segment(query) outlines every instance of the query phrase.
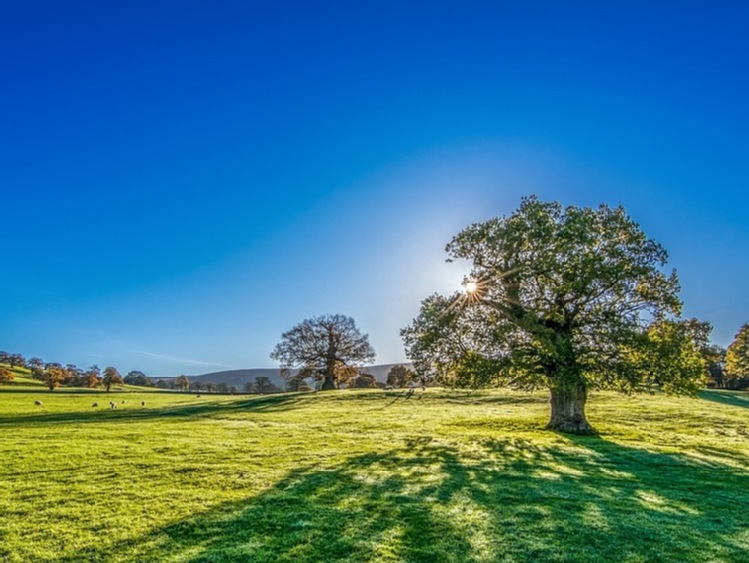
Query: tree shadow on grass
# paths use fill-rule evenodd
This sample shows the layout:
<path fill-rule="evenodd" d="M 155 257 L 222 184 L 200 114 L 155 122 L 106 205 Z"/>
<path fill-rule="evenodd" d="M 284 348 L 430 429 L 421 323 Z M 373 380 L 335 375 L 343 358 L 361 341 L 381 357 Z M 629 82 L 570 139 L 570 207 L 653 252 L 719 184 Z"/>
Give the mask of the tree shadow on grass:
<path fill-rule="evenodd" d="M 749 472 L 730 468 L 716 460 L 699 460 L 683 454 L 657 453 L 604 441 L 599 437 L 572 438 L 546 447 L 523 439 L 487 440 L 457 445 L 443 445 L 423 437 L 383 453 L 360 455 L 328 469 L 316 467 L 297 469 L 263 493 L 240 501 L 222 504 L 101 551 L 94 547 L 62 561 L 114 559 L 131 562 L 148 560 L 200 562 L 273 561 L 737 561 L 749 559 L 749 538 L 745 508 L 749 503 Z"/>
<path fill-rule="evenodd" d="M 100 398 L 101 406 L 95 409 L 59 412 L 45 412 L 20 415 L 8 415 L 0 416 L 0 427 L 4 425 L 44 425 L 52 423 L 98 423 L 109 421 L 145 420 L 163 418 L 188 418 L 216 416 L 233 412 L 266 412 L 288 410 L 294 407 L 300 399 L 299 394 L 275 394 L 228 402 L 199 402 L 191 404 L 180 404 L 161 407 L 145 407 L 135 406 L 110 410 Z M 114 396 L 115 402 L 121 401 L 121 396 Z"/>
<path fill-rule="evenodd" d="M 723 404 L 745 408 L 749 408 L 749 393 L 740 391 L 730 391 L 704 390 L 699 393 L 699 398 Z"/>

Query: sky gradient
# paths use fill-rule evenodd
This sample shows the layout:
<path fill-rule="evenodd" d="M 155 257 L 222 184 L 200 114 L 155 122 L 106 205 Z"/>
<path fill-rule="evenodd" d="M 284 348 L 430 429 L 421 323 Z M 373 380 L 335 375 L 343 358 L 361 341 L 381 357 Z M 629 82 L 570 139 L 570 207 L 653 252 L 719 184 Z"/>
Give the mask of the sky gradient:
<path fill-rule="evenodd" d="M 382 364 L 406 359 L 398 333 L 415 315 L 424 296 L 457 288 L 467 265 L 444 263 L 444 245 L 465 225 L 514 211 L 523 195 L 535 194 L 570 205 L 623 204 L 644 231 L 665 246 L 681 280 L 685 314 L 712 322 L 714 341 L 726 346 L 749 316 L 749 103 L 749 4 L 652 2 L 374 3 L 127 2 L 51 3 L 11 0 L 0 4 L 0 166 L 2 275 L 0 279 L 0 349 L 84 367 L 95 363 L 155 375 L 197 374 L 224 369 L 274 366 L 268 355 L 283 331 L 305 318 L 327 313 L 349 314 L 369 336 Z"/>

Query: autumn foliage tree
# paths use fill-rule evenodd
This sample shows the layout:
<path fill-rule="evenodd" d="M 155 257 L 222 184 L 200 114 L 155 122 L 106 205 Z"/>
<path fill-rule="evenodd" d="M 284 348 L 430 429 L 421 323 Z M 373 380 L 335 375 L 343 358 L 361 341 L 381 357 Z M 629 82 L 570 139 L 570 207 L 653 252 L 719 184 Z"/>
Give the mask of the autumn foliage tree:
<path fill-rule="evenodd" d="M 464 291 L 447 297 L 436 294 L 424 300 L 418 317 L 402 332 L 408 355 L 420 375 L 435 375 L 444 384 L 476 387 L 501 383 L 524 388 L 546 387 L 550 390 L 551 415 L 547 428 L 582 434 L 594 432 L 584 413 L 589 390 L 603 387 L 635 392 L 655 384 L 674 392 L 694 392 L 699 380 L 694 345 L 685 328 L 675 320 L 680 312 L 679 285 L 675 272 L 663 272 L 668 255 L 661 245 L 648 238 L 622 207 L 566 207 L 532 197 L 522 199 L 520 208 L 510 215 L 475 224 L 460 232 L 447 246 L 449 260 L 467 260 L 473 265 Z"/>
<path fill-rule="evenodd" d="M 0 366 L 0 383 L 4 383 L 9 382 L 14 380 L 15 376 L 14 372 L 4 366 Z"/>
<path fill-rule="evenodd" d="M 105 368 L 102 374 L 102 382 L 104 385 L 107 392 L 109 392 L 112 385 L 117 384 L 124 384 L 124 380 L 116 368 L 110 366 Z"/>
<path fill-rule="evenodd" d="M 337 314 L 322 316 L 305 320 L 282 335 L 282 339 L 271 354 L 271 358 L 279 362 L 284 377 L 294 376 L 301 379 L 309 377 L 322 381 L 321 390 L 335 389 L 340 384 L 358 375 L 358 367 L 375 359 L 375 352 L 369 342 L 367 334 L 362 334 L 351 317 Z"/>
<path fill-rule="evenodd" d="M 67 371 L 61 366 L 53 363 L 47 365 L 42 373 L 43 381 L 50 391 L 51 391 L 63 384 L 68 377 Z"/>

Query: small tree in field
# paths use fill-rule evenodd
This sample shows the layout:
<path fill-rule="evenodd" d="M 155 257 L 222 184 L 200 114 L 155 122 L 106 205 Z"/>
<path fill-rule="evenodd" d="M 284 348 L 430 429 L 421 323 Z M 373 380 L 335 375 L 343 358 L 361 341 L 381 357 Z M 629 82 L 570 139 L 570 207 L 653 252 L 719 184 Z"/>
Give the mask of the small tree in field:
<path fill-rule="evenodd" d="M 352 380 L 351 386 L 354 388 L 361 388 L 368 389 L 377 388 L 377 383 L 376 378 L 372 375 L 368 373 L 361 373 Z"/>
<path fill-rule="evenodd" d="M 113 384 L 124 384 L 124 380 L 116 368 L 110 366 L 104 369 L 102 378 L 102 382 L 104 385 L 107 392 L 109 392 Z"/>
<path fill-rule="evenodd" d="M 369 342 L 367 335 L 360 332 L 352 318 L 342 315 L 325 315 L 320 317 L 305 320 L 282 335 L 282 341 L 277 345 L 272 353 L 271 358 L 280 362 L 282 375 L 286 378 L 290 377 L 294 369 L 298 370 L 295 376 L 301 378 L 311 377 L 322 381 L 322 390 L 335 389 L 338 385 L 354 376 L 358 373 L 357 367 L 375 359 L 375 352 Z"/>
<path fill-rule="evenodd" d="M 12 381 L 16 378 L 14 372 L 4 366 L 0 366 L 0 383 L 4 383 Z"/>
<path fill-rule="evenodd" d="M 414 371 L 409 369 L 404 366 L 399 364 L 392 367 L 388 373 L 386 381 L 387 385 L 391 385 L 395 387 L 405 387 L 410 382 L 416 381 L 418 377 Z"/>
<path fill-rule="evenodd" d="M 48 364 L 46 368 L 42 373 L 43 381 L 50 391 L 52 391 L 63 383 L 68 376 L 68 372 L 58 364 Z"/>
<path fill-rule="evenodd" d="M 271 381 L 268 377 L 264 376 L 256 376 L 255 381 L 254 388 L 256 393 L 265 394 L 272 393 L 278 391 L 278 389 Z"/>
<path fill-rule="evenodd" d="M 83 376 L 83 381 L 85 386 L 89 388 L 94 388 L 98 386 L 102 381 L 101 371 L 98 365 L 91 365 L 86 371 Z"/>
<path fill-rule="evenodd" d="M 188 391 L 190 388 L 190 382 L 188 377 L 184 375 L 179 375 L 174 382 L 174 388 L 183 391 Z"/>
<path fill-rule="evenodd" d="M 609 388 L 632 392 L 656 384 L 671 392 L 694 392 L 705 369 L 694 357 L 695 345 L 684 325 L 667 319 L 680 313 L 679 286 L 675 272 L 663 273 L 668 253 L 643 233 L 622 207 L 613 208 L 603 205 L 596 209 L 563 206 L 524 197 L 519 209 L 512 214 L 469 226 L 446 245 L 450 260 L 465 259 L 473 265 L 464 291 L 449 297 L 434 295 L 424 300 L 418 317 L 402 333 L 407 351 L 420 376 L 435 375 L 443 384 L 476 387 L 500 383 L 525 388 L 547 387 L 550 391 L 551 415 L 547 428 L 581 434 L 594 432 L 584 413 L 589 389 Z M 656 374 L 654 367 L 670 367 Z"/>

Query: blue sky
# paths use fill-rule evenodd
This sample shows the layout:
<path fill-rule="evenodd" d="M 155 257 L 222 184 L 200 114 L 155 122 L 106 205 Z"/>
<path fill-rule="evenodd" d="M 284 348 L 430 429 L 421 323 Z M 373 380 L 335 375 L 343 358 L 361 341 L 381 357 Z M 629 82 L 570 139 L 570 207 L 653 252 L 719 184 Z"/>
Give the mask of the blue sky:
<path fill-rule="evenodd" d="M 465 225 L 512 211 L 527 193 L 573 205 L 623 204 L 645 231 L 666 247 L 682 281 L 685 314 L 713 322 L 715 342 L 726 345 L 749 316 L 749 220 L 749 74 L 749 5 L 741 2 L 522 2 L 452 3 L 51 2 L 11 1 L 0 3 L 0 190 L 2 197 L 0 303 L 0 349 L 86 367 L 94 363 L 158 375 L 197 374 L 220 369 L 273 366 L 268 355 L 282 332 L 306 317 L 327 313 L 350 314 L 368 334 L 382 364 L 405 359 L 398 331 L 416 315 L 420 300 L 434 291 L 447 292 L 459 285 L 466 265 L 444 263 L 443 245 Z"/>

